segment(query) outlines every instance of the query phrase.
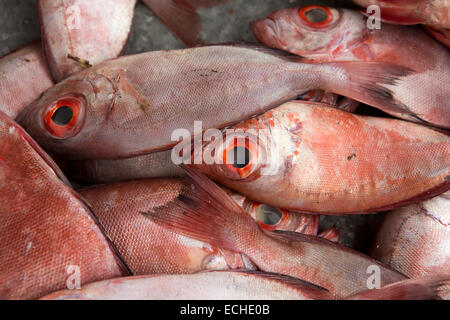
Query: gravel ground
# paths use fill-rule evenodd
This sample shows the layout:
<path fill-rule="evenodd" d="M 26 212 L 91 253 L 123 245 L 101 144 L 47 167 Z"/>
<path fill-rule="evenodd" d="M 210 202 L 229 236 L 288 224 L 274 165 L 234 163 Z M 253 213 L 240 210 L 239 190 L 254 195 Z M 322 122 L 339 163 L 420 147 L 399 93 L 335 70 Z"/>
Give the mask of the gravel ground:
<path fill-rule="evenodd" d="M 249 26 L 252 21 L 265 17 L 273 11 L 287 7 L 317 4 L 346 7 L 353 7 L 350 0 L 320 1 L 271 0 L 235 0 L 214 8 L 200 10 L 200 14 L 203 24 L 202 40 L 206 43 L 237 42 L 239 41 L 252 42 L 256 41 L 251 32 Z M 0 56 L 18 48 L 31 41 L 40 37 L 40 30 L 37 9 L 37 0 L 0 0 Z M 154 50 L 183 48 L 183 44 L 142 4 L 138 3 L 136 8 L 132 31 L 125 54 L 131 54 Z M 373 215 L 360 215 L 341 217 L 322 216 L 320 228 L 323 229 L 335 225 L 341 233 L 342 238 L 341 243 L 347 246 L 366 252 L 370 247 L 375 233 L 384 214 L 375 214 Z M 0 88 L 5 91 L 8 88 Z"/>

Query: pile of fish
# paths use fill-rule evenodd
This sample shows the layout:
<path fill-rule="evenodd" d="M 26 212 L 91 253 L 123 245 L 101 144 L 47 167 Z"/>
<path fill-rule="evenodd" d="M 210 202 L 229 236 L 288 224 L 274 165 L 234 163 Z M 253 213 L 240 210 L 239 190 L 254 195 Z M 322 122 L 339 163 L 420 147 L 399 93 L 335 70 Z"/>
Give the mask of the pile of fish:
<path fill-rule="evenodd" d="M 42 39 L 0 58 L 0 299 L 446 299 L 450 298 L 450 27 L 450 3 L 446 1 L 357 1 L 362 11 L 314 5 L 282 9 L 252 24 L 251 29 L 261 44 L 249 43 L 204 45 L 200 39 L 201 21 L 196 9 L 222 5 L 226 0 L 143 1 L 189 48 L 121 56 L 130 32 L 136 0 L 38 0 Z M 340 232 L 335 227 L 318 232 L 320 215 L 371 214 L 388 210 L 369 256 L 339 244 Z M 369 28 L 369 9 L 375 6 L 381 14 L 380 28 Z M 381 116 L 364 115 L 359 108 L 382 110 Z"/>

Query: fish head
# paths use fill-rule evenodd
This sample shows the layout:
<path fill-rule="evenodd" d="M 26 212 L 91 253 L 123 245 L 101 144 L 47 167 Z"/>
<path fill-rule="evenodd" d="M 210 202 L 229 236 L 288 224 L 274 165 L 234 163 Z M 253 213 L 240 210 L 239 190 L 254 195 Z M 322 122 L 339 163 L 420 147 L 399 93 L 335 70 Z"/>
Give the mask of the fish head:
<path fill-rule="evenodd" d="M 278 155 L 271 150 L 278 146 L 272 141 L 273 137 L 271 133 L 265 118 L 257 119 L 253 118 L 240 124 L 224 130 L 220 132 L 220 135 L 204 143 L 201 149 L 194 149 L 192 165 L 207 174 L 238 183 L 242 183 L 255 180 L 260 176 L 263 169 L 277 162 L 270 158 Z"/>
<path fill-rule="evenodd" d="M 227 188 L 223 188 L 231 198 L 241 206 L 258 224 L 263 230 L 270 231 L 276 230 L 301 232 L 307 234 L 311 234 L 316 235 L 318 230 L 320 216 L 316 215 L 304 214 L 284 209 L 255 201 L 238 193 L 236 193 Z"/>
<path fill-rule="evenodd" d="M 287 51 L 291 53 L 309 58 L 318 58 L 324 56 L 340 51 L 348 46 L 356 40 L 360 39 L 362 34 L 367 31 L 365 19 L 363 15 L 356 11 L 345 9 L 339 9 L 322 6 L 313 5 L 309 6 L 285 9 L 272 13 L 269 17 L 254 22 L 252 26 L 252 30 L 257 39 L 265 45 Z"/>
<path fill-rule="evenodd" d="M 84 149 L 89 148 L 90 141 L 94 136 L 98 136 L 114 104 L 116 96 L 116 91 L 112 82 L 103 75 L 87 70 L 61 82 L 48 90 L 35 101 L 23 110 L 19 116 L 18 121 L 36 141 L 48 151 L 54 154 L 62 154 L 76 158 Z"/>
<path fill-rule="evenodd" d="M 289 176 L 295 157 L 296 151 L 299 147 L 300 143 L 297 130 L 301 130 L 301 123 L 292 118 L 288 120 L 289 115 L 284 114 L 283 108 L 277 108 L 255 118 L 250 119 L 222 131 L 222 135 L 204 143 L 202 149 L 193 151 L 190 165 L 221 184 L 252 199 L 261 200 L 260 194 L 268 196 L 271 192 L 275 192 L 279 184 L 287 183 L 285 178 Z M 197 155 L 201 152 L 202 156 Z"/>

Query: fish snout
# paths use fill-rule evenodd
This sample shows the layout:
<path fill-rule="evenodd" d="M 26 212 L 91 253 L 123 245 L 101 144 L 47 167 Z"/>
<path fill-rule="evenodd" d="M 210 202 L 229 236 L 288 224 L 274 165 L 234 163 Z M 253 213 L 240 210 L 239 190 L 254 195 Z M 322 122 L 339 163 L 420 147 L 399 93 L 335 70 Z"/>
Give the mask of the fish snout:
<path fill-rule="evenodd" d="M 254 35 L 260 42 L 272 47 L 278 47 L 279 32 L 279 28 L 276 21 L 270 18 L 262 19 L 254 22 L 251 27 L 252 31 Z"/>

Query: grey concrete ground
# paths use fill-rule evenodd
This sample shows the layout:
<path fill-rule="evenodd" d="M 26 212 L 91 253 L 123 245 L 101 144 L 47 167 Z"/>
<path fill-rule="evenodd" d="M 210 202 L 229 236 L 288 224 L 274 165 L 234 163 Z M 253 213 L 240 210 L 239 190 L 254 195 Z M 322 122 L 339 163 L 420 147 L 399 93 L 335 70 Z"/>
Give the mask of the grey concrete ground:
<path fill-rule="evenodd" d="M 201 10 L 200 15 L 204 26 L 201 36 L 205 43 L 213 43 L 247 41 L 255 41 L 249 27 L 250 23 L 255 20 L 266 16 L 276 10 L 288 7 L 316 4 L 347 7 L 353 7 L 351 0 L 324 0 L 320 1 L 308 0 L 301 1 L 297 0 L 235 0 L 214 8 Z M 32 40 L 39 38 L 40 34 L 39 23 L 37 11 L 37 0 L 0 0 L 0 56 L 20 47 Z M 183 44 L 142 4 L 137 3 L 131 36 L 125 54 L 137 53 L 154 50 L 183 48 Z M 372 242 L 374 234 L 382 218 L 382 214 L 360 216 L 336 217 L 323 216 L 321 220 L 321 229 L 335 225 L 340 231 L 342 235 L 342 243 L 347 246 L 352 247 L 364 252 L 368 250 Z M 0 88 L 0 90 L 7 90 L 7 88 Z"/>

